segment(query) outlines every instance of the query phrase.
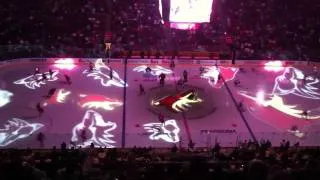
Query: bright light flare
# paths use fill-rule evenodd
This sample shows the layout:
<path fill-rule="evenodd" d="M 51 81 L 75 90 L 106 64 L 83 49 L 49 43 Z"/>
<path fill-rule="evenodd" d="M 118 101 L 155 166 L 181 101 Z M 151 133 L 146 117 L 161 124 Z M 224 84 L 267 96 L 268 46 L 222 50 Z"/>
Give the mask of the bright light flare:
<path fill-rule="evenodd" d="M 270 71 L 277 72 L 282 71 L 286 68 L 282 65 L 284 64 L 280 61 L 270 61 L 264 64 L 264 68 L 266 71 Z"/>
<path fill-rule="evenodd" d="M 103 109 L 108 111 L 113 110 L 117 107 L 122 106 L 123 104 L 121 101 L 103 96 L 101 95 L 88 95 L 82 94 L 80 95 L 79 95 L 81 99 L 79 102 L 79 103 L 82 108 L 95 109 Z"/>
<path fill-rule="evenodd" d="M 10 91 L 2 90 L 0 88 L 0 108 L 8 104 L 8 102 L 9 104 L 11 100 L 11 96 L 13 96 L 13 93 L 9 92 Z"/>
<path fill-rule="evenodd" d="M 70 70 L 74 69 L 76 67 L 75 62 L 75 60 L 71 58 L 61 58 L 63 59 L 59 59 L 54 62 L 54 66 L 59 69 L 63 69 Z"/>
<path fill-rule="evenodd" d="M 265 100 L 265 93 L 263 91 L 259 91 L 256 95 L 257 102 L 256 100 L 256 102 L 261 105 L 264 104 Z"/>
<path fill-rule="evenodd" d="M 68 97 L 71 93 L 71 91 L 67 91 L 63 89 L 59 89 L 57 94 L 56 101 L 59 103 L 63 103 L 66 101 L 67 95 Z"/>

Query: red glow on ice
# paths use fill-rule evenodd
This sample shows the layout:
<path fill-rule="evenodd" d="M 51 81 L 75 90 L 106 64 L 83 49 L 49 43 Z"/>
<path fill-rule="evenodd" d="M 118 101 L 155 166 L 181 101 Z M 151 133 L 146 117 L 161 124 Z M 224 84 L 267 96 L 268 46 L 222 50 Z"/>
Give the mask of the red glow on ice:
<path fill-rule="evenodd" d="M 61 58 L 63 59 L 59 59 L 54 62 L 54 66 L 59 69 L 63 69 L 70 70 L 74 69 L 76 67 L 75 62 L 75 60 L 71 58 Z"/>
<path fill-rule="evenodd" d="M 81 101 L 80 99 L 79 103 L 82 108 L 88 108 L 101 109 L 99 108 L 106 110 L 112 110 L 116 107 L 118 107 L 122 105 L 123 104 L 121 101 L 103 96 L 101 95 L 80 95 Z"/>
<path fill-rule="evenodd" d="M 270 61 L 264 64 L 264 69 L 267 71 L 272 71 L 277 72 L 282 71 L 286 68 L 282 65 L 284 64 L 280 61 Z"/>

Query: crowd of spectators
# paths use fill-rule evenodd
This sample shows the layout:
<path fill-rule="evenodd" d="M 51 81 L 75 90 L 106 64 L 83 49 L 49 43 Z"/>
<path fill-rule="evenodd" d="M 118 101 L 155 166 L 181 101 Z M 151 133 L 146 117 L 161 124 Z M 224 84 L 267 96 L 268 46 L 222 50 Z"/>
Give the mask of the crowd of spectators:
<path fill-rule="evenodd" d="M 91 180 L 108 179 L 112 180 L 131 179 L 159 179 L 163 180 L 182 179 L 201 179 L 252 180 L 316 180 L 320 178 L 320 153 L 319 149 L 305 149 L 296 144 L 290 147 L 290 143 L 283 141 L 280 147 L 273 147 L 269 141 L 264 141 L 259 145 L 250 141 L 242 143 L 236 148 L 221 148 L 218 143 L 211 150 L 205 149 L 198 150 L 194 149 L 180 149 L 175 146 L 171 150 L 165 149 L 142 148 L 124 149 L 114 149 L 94 148 L 93 146 L 88 149 L 67 149 L 65 143 L 62 144 L 61 149 L 54 148 L 50 150 L 0 150 L 0 169 L 1 179 L 6 180 L 16 179 L 43 180 L 51 179 L 64 180 L 62 179 L 75 180 L 82 179 Z"/>
<path fill-rule="evenodd" d="M 245 58 L 256 57 L 262 55 L 270 58 L 279 56 L 285 58 L 294 58 L 306 60 L 310 58 L 318 58 L 319 56 L 318 50 L 320 46 L 320 14 L 318 11 L 320 4 L 317 0 L 302 1 L 296 0 L 283 0 L 279 1 L 273 0 L 247 0 L 243 1 L 233 0 L 223 0 L 222 7 L 224 11 L 227 22 L 227 31 L 234 35 L 242 57 Z"/>
<path fill-rule="evenodd" d="M 72 53 L 71 55 L 81 57 L 93 54 L 92 49 L 97 48 L 103 44 L 103 40 L 105 29 L 107 9 L 104 1 L 90 1 L 68 0 L 52 0 L 44 1 L 34 0 L 22 2 L 18 0 L 1 1 L 0 6 L 0 13 L 3 18 L 0 21 L 0 39 L 1 51 L 6 51 L 14 53 L 19 52 L 21 49 L 37 56 L 41 55 L 46 56 L 50 55 L 54 56 Z"/>
<path fill-rule="evenodd" d="M 68 54 L 72 56 L 84 57 L 101 56 L 104 51 L 105 33 L 111 33 L 113 51 L 132 50 L 155 51 L 205 51 L 228 52 L 236 50 L 239 59 L 273 58 L 282 59 L 299 59 L 306 60 L 319 57 L 318 51 L 320 44 L 320 15 L 318 11 L 320 4 L 317 0 L 304 1 L 292 0 L 277 1 L 273 0 L 224 0 L 214 1 L 213 10 L 210 23 L 204 23 L 196 30 L 190 31 L 171 29 L 167 23 L 163 23 L 159 10 L 159 0 L 104 0 L 98 1 L 90 0 L 86 1 L 72 0 L 50 0 L 46 1 L 34 0 L 23 2 L 16 0 L 2 1 L 0 5 L 0 13 L 3 18 L 0 21 L 0 51 L 16 53 L 25 47 L 31 55 L 56 56 Z"/>

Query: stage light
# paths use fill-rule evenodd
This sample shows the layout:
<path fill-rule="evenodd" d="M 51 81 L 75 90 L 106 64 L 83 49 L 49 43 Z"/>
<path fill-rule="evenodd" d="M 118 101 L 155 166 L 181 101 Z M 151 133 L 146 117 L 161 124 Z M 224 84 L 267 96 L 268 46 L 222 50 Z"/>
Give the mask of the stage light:
<path fill-rule="evenodd" d="M 30 123 L 24 120 L 16 118 L 14 118 L 10 120 L 9 119 L 7 124 L 5 124 L 3 129 L 0 129 L 0 147 L 4 147 L 9 145 L 20 139 L 26 138 L 33 134 L 36 131 L 44 126 L 43 124 L 37 123 Z"/>
<path fill-rule="evenodd" d="M 110 110 L 114 110 L 114 108 L 118 107 L 123 105 L 124 104 L 120 101 L 115 99 L 113 99 L 100 95 L 88 95 L 82 94 L 80 95 L 81 101 L 80 99 L 79 103 L 82 108 L 95 109 L 102 109 L 110 111 Z"/>
<path fill-rule="evenodd" d="M 13 95 L 14 94 L 6 90 L 1 90 L 0 88 L 0 108 L 3 107 L 9 103 L 10 103 L 11 99 L 11 98 Z"/>
<path fill-rule="evenodd" d="M 92 142 L 95 146 L 102 147 L 111 148 L 115 147 L 114 146 L 115 141 L 111 139 L 115 136 L 110 133 L 113 131 L 117 128 L 117 124 L 115 122 L 107 121 L 104 120 L 101 114 L 97 113 L 98 112 L 91 110 L 87 110 L 81 122 L 73 127 L 72 131 L 72 135 L 71 142 L 77 146 L 87 147 L 91 145 Z"/>
<path fill-rule="evenodd" d="M 121 79 L 119 75 L 116 71 L 111 69 L 110 67 L 106 66 L 102 60 L 103 59 L 97 59 L 97 61 L 95 63 L 95 67 L 93 71 L 86 70 L 82 72 L 88 77 L 92 77 L 95 80 L 100 80 L 101 85 L 103 86 L 110 87 L 108 86 L 124 87 L 128 87 L 128 84 Z"/>
<path fill-rule="evenodd" d="M 51 76 L 49 72 L 45 72 L 46 79 L 43 79 L 42 74 L 38 74 L 32 75 L 22 79 L 15 81 L 14 84 L 20 85 L 20 84 L 25 86 L 30 89 L 34 89 L 42 87 L 40 86 L 46 84 L 46 82 L 50 82 L 57 81 L 59 79 L 57 75 L 60 73 L 57 71 L 53 71 L 52 75 Z"/>
<path fill-rule="evenodd" d="M 267 71 L 272 71 L 277 72 L 282 71 L 286 68 L 284 66 L 283 68 L 283 63 L 280 61 L 270 61 L 264 64 L 264 69 Z"/>
<path fill-rule="evenodd" d="M 54 66 L 59 69 L 63 69 L 70 70 L 74 69 L 76 67 L 75 62 L 75 60 L 71 58 L 61 58 L 63 59 L 59 59 L 54 62 Z"/>
<path fill-rule="evenodd" d="M 179 135 L 180 131 L 180 129 L 176 121 L 177 120 L 172 119 L 170 120 L 168 120 L 163 123 L 148 123 L 143 125 L 144 129 L 149 133 L 151 133 L 149 137 L 150 140 L 162 140 L 166 142 L 172 143 L 176 143 L 180 141 Z"/>

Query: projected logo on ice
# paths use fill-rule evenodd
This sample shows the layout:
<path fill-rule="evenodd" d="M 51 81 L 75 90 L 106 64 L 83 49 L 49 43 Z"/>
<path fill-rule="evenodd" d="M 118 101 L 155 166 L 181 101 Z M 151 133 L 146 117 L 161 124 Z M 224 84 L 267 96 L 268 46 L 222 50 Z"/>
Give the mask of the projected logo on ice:
<path fill-rule="evenodd" d="M 95 63 L 94 68 L 92 71 L 88 70 L 86 70 L 82 73 L 88 76 L 86 77 L 91 77 L 95 80 L 100 80 L 101 85 L 103 86 L 110 87 L 108 86 L 124 87 L 129 85 L 123 81 L 120 77 L 118 73 L 110 68 L 111 67 L 106 66 L 102 60 L 103 59 L 97 59 Z"/>
<path fill-rule="evenodd" d="M 287 130 L 289 132 L 294 132 L 293 134 L 298 137 L 301 137 L 301 132 L 298 130 L 306 126 L 310 125 L 310 121 L 302 121 L 305 120 L 320 120 L 320 114 L 319 107 L 318 103 L 311 103 L 318 106 L 316 107 L 310 107 L 306 110 L 304 105 L 290 104 L 287 98 L 291 95 L 296 96 L 296 98 L 300 98 L 307 99 L 311 102 L 320 101 L 320 94 L 319 89 L 315 86 L 319 85 L 319 79 L 311 76 L 307 76 L 300 70 L 293 67 L 287 67 L 282 70 L 282 74 L 276 77 L 274 85 L 271 93 L 266 93 L 262 91 L 257 92 L 257 93 L 245 91 L 240 91 L 239 94 L 246 98 L 245 102 L 248 107 L 249 111 L 253 116 L 266 122 L 273 126 L 278 128 Z M 298 128 L 294 130 L 290 129 L 292 125 L 296 125 Z M 273 70 L 274 72 L 281 71 L 281 67 L 277 67 L 277 71 Z M 272 113 L 272 118 L 264 118 L 270 116 Z"/>
<path fill-rule="evenodd" d="M 159 99 L 154 100 L 150 103 L 154 106 L 163 106 L 167 108 L 172 111 L 176 112 L 180 112 L 187 111 L 191 106 L 191 104 L 195 104 L 203 102 L 203 100 L 198 97 L 196 91 L 192 90 L 188 90 L 188 91 L 181 92 L 176 94 L 176 95 L 167 96 Z"/>
<path fill-rule="evenodd" d="M 16 141 L 20 139 L 26 138 L 30 136 L 32 134 L 39 129 L 45 125 L 38 123 L 28 123 L 27 121 L 16 118 L 14 118 L 10 120 L 9 119 L 7 124 L 5 124 L 3 129 L 0 129 L 0 146 L 3 147 L 7 146 Z"/>
<path fill-rule="evenodd" d="M 210 86 L 214 87 L 215 88 L 220 88 L 222 87 L 224 83 L 222 79 L 219 78 L 219 76 L 221 76 L 223 77 L 225 82 L 227 82 L 232 80 L 235 78 L 238 71 L 238 68 L 225 67 L 221 67 L 214 66 L 210 67 L 206 67 L 205 66 L 204 71 L 201 75 L 201 78 L 207 79 Z"/>
<path fill-rule="evenodd" d="M 170 119 L 172 120 L 168 120 L 163 123 L 148 123 L 143 125 L 144 129 L 148 132 L 151 133 L 149 137 L 150 140 L 163 140 L 170 143 L 176 143 L 180 141 L 179 135 L 180 131 L 180 129 L 176 122 L 176 120 Z"/>
<path fill-rule="evenodd" d="M 315 86 L 319 84 L 319 79 L 311 76 L 307 76 L 301 71 L 297 69 L 292 67 L 287 67 L 289 68 L 286 68 L 282 75 L 278 76 L 275 80 L 275 84 L 272 92 L 273 94 L 282 95 L 280 96 L 291 94 L 305 98 L 316 100 L 320 100 L 320 92 L 318 88 Z"/>
<path fill-rule="evenodd" d="M 111 148 L 115 147 L 114 146 L 115 141 L 111 139 L 115 136 L 111 134 L 112 131 L 116 129 L 117 126 L 115 122 L 107 121 L 104 120 L 101 114 L 97 113 L 98 112 L 91 110 L 87 110 L 81 122 L 73 127 L 71 141 L 77 146 L 88 147 L 92 143 L 96 146 Z"/>
<path fill-rule="evenodd" d="M 169 75 L 167 74 L 172 74 L 172 70 L 168 69 L 158 65 L 153 67 L 149 67 L 150 69 L 150 71 L 148 71 L 148 66 L 144 65 L 140 65 L 142 66 L 138 66 L 133 69 L 133 71 L 137 72 L 141 72 L 144 73 L 144 76 L 154 76 L 158 77 L 159 75 L 163 73 L 164 74 Z"/>
<path fill-rule="evenodd" d="M 46 78 L 44 80 L 43 75 L 44 74 L 38 74 L 32 75 L 22 79 L 15 81 L 14 84 L 20 85 L 20 84 L 25 86 L 30 89 L 34 89 L 42 87 L 40 86 L 46 84 L 46 82 L 50 82 L 57 81 L 58 79 L 57 75 L 60 73 L 57 71 L 53 71 L 52 75 L 51 76 L 49 72 L 46 72 L 44 73 Z"/>
<path fill-rule="evenodd" d="M 0 108 L 3 107 L 9 103 L 10 103 L 11 99 L 11 98 L 13 95 L 14 94 L 8 91 L 4 90 L 1 90 L 0 88 Z"/>

